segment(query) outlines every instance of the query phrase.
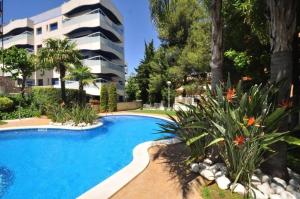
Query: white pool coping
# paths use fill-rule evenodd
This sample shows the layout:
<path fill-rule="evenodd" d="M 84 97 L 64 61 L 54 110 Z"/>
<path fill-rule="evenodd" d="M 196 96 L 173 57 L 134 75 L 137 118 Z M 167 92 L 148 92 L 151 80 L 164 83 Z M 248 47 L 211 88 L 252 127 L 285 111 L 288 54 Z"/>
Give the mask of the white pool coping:
<path fill-rule="evenodd" d="M 103 181 L 97 185 L 87 191 L 78 197 L 76 199 L 107 199 L 111 197 L 115 194 L 142 172 L 144 171 L 150 162 L 150 157 L 148 151 L 151 147 L 159 145 L 166 145 L 180 143 L 181 141 L 177 139 L 168 139 L 170 140 L 151 141 L 139 144 L 134 148 L 133 153 L 133 160 L 128 165 Z M 124 112 L 126 113 L 110 114 L 105 114 L 108 116 L 124 116 L 128 115 L 149 117 L 163 119 L 161 120 L 172 121 L 165 117 L 157 115 L 150 115 L 137 113 L 130 113 Z"/>
<path fill-rule="evenodd" d="M 38 129 L 52 129 L 69 130 L 76 131 L 89 130 L 97 128 L 102 126 L 104 124 L 101 122 L 97 123 L 99 124 L 83 127 L 62 126 L 54 125 L 42 125 L 32 126 L 14 127 L 0 128 L 0 132 L 6 131 L 21 130 Z"/>
<path fill-rule="evenodd" d="M 133 159 L 131 163 L 102 182 L 86 192 L 78 197 L 76 199 L 107 199 L 111 197 L 115 194 L 132 180 L 138 175 L 145 170 L 150 162 L 150 158 L 149 156 L 148 149 L 154 146 L 161 145 L 175 144 L 181 142 L 177 139 L 169 139 L 171 140 L 152 141 L 143 143 L 136 146 L 133 151 Z"/>

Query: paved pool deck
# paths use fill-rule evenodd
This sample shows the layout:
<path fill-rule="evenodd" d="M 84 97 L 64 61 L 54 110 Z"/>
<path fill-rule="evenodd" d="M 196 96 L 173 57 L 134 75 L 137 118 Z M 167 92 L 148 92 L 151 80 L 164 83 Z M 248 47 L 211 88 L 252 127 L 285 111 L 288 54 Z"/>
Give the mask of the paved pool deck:
<path fill-rule="evenodd" d="M 111 197 L 111 199 L 181 199 L 202 199 L 199 187 L 208 183 L 204 179 L 193 173 L 190 173 L 188 168 L 182 165 L 183 158 L 187 156 L 182 144 L 174 144 L 176 145 L 156 146 L 149 149 L 150 162 L 147 168 L 124 187 Z"/>
<path fill-rule="evenodd" d="M 48 124 L 52 121 L 51 120 L 45 117 L 40 117 L 42 118 L 30 118 L 18 120 L 19 119 L 15 120 L 4 121 L 7 123 L 3 125 L 0 125 L 0 128 L 7 128 L 20 127 L 35 126 L 39 126 L 50 125 Z"/>

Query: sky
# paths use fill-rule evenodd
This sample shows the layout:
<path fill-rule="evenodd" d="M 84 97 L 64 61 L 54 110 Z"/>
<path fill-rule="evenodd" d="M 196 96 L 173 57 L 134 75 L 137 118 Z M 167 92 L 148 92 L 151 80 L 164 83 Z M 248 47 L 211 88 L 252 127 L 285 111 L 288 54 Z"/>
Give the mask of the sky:
<path fill-rule="evenodd" d="M 116 6 L 120 11 L 124 18 L 125 40 L 125 60 L 128 66 L 128 74 L 134 73 L 134 68 L 138 66 L 140 62 L 144 55 L 144 43 L 153 40 L 156 47 L 158 47 L 160 43 L 154 26 L 151 21 L 148 0 L 112 0 Z M 65 0 L 4 0 L 4 18 L 5 22 L 15 19 L 30 17 L 40 13 L 56 7 L 62 4 Z"/>

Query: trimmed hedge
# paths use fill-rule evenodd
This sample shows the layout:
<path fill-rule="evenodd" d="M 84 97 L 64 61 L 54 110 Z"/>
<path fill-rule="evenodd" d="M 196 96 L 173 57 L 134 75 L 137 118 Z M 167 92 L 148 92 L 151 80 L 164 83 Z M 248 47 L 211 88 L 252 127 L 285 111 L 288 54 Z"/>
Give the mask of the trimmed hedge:
<path fill-rule="evenodd" d="M 117 111 L 117 103 L 118 97 L 117 92 L 116 85 L 112 84 L 110 84 L 109 89 L 109 97 L 108 104 L 110 113 L 111 112 L 113 112 Z"/>
<path fill-rule="evenodd" d="M 0 111 L 7 111 L 12 109 L 14 105 L 14 103 L 10 98 L 6 97 L 0 97 Z"/>
<path fill-rule="evenodd" d="M 108 106 L 108 89 L 106 85 L 104 85 L 101 87 L 100 96 L 100 112 L 108 112 L 109 107 Z"/>
<path fill-rule="evenodd" d="M 45 87 L 34 87 L 33 86 L 32 91 L 33 104 L 40 109 L 41 113 L 46 113 L 47 109 L 47 107 L 54 105 L 59 105 L 61 102 L 61 90 L 57 88 Z M 67 102 L 72 103 L 78 104 L 79 102 L 79 91 L 74 89 L 66 89 Z"/>

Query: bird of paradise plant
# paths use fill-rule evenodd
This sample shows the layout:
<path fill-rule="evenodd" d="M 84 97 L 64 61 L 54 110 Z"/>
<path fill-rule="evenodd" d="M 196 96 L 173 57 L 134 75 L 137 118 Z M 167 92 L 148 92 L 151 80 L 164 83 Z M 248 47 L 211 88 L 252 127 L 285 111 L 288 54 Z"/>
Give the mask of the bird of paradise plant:
<path fill-rule="evenodd" d="M 218 153 L 227 167 L 229 177 L 236 183 L 238 182 L 244 184 L 249 190 L 251 187 L 251 177 L 256 169 L 265 161 L 264 153 L 271 150 L 270 146 L 279 141 L 283 141 L 289 132 L 283 132 L 279 127 L 279 123 L 291 113 L 294 109 L 289 102 L 279 107 L 276 102 L 277 92 L 278 90 L 276 86 L 268 85 L 254 85 L 248 90 L 244 92 L 241 82 L 234 88 L 228 80 L 227 85 L 221 85 L 213 92 L 208 89 L 206 93 L 201 98 L 197 107 L 188 106 L 189 112 L 177 111 L 177 118 L 172 118 L 173 122 L 166 125 L 162 125 L 163 131 L 173 134 L 182 139 L 191 150 L 192 159 L 197 159 L 207 156 L 208 152 L 207 148 L 214 146 L 218 149 Z M 191 145 L 197 143 L 199 145 Z M 295 139 L 292 140 L 296 143 Z"/>

